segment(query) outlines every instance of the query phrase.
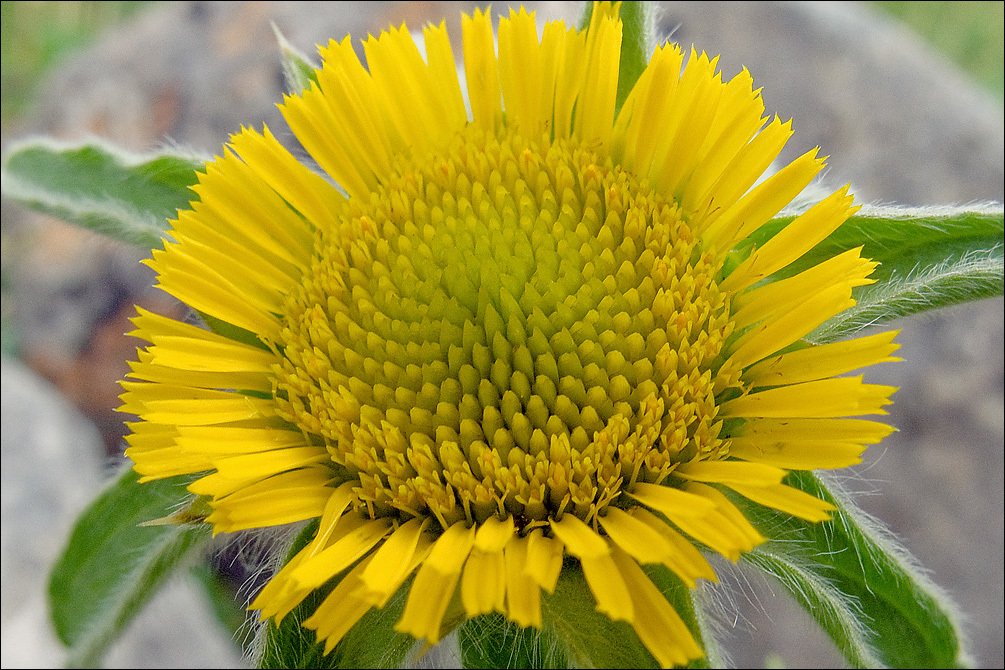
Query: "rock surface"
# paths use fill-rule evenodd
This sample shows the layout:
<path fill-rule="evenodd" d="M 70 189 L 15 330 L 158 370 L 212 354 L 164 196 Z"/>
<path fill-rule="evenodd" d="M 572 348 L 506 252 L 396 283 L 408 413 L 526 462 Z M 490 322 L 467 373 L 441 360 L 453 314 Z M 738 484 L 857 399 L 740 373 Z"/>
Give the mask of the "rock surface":
<path fill-rule="evenodd" d="M 727 77 L 746 65 L 763 91 L 768 111 L 794 119 L 795 135 L 782 157 L 789 159 L 817 145 L 831 158 L 825 183 L 835 187 L 851 181 L 860 202 L 940 204 L 1003 199 L 1002 108 L 903 30 L 855 5 L 843 3 L 709 3 L 675 3 L 662 8 L 660 26 L 678 42 L 723 55 L 720 65 Z M 177 308 L 151 286 L 154 277 L 135 261 L 145 255 L 24 211 L 3 201 L 4 266 L 26 363 L 57 385 L 62 397 L 18 364 L 3 361 L 3 666 L 18 667 L 59 663 L 61 649 L 45 628 L 41 585 L 73 515 L 101 484 L 104 454 L 121 453 L 121 416 L 114 414 L 116 386 L 137 343 L 124 336 L 134 302 L 165 313 Z M 865 491 L 864 506 L 889 524 L 966 612 L 979 666 L 1002 665 L 1003 301 L 996 298 L 898 322 L 903 363 L 881 366 L 868 378 L 900 386 L 889 420 L 901 430 L 868 454 L 851 488 Z M 137 151 L 174 141 L 213 154 L 242 125 L 269 125 L 281 138 L 289 136 L 274 106 L 282 96 L 282 77 L 270 20 L 303 52 L 351 32 L 357 38 L 403 20 L 416 29 L 426 20 L 458 15 L 455 3 L 222 3 L 186 2 L 153 6 L 78 55 L 48 81 L 36 111 L 25 125 L 6 134 L 3 143 L 32 131 L 71 139 L 94 133 Z M 730 656 L 740 668 L 779 661 L 788 667 L 827 667 L 840 663 L 835 651 L 778 587 L 753 581 L 724 609 L 723 624 L 734 631 Z M 241 662 L 223 633 L 214 634 L 204 605 L 191 593 L 180 601 L 153 604 L 146 614 L 154 633 L 123 641 L 108 660 L 115 667 L 235 665 Z M 36 497 L 45 499 L 45 547 L 28 547 L 38 520 L 21 512 Z M 571 15 L 568 3 L 541 3 L 538 16 Z M 55 434 L 56 417 L 68 414 L 67 397 L 83 412 Z M 209 636 L 197 638 L 177 626 L 187 621 Z M 37 386 L 46 390 L 25 401 L 24 394 Z M 456 17 L 447 26 L 459 36 Z"/>

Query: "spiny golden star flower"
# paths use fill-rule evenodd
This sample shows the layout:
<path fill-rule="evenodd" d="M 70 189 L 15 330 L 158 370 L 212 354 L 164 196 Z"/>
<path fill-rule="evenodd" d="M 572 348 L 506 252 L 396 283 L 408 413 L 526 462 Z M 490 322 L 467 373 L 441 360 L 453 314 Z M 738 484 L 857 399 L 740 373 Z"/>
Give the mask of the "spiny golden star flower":
<path fill-rule="evenodd" d="M 580 565 L 600 612 L 629 623 L 660 664 L 671 667 L 703 655 L 678 614 L 640 566 L 662 563 L 689 585 L 716 576 L 699 548 L 736 560 L 764 539 L 733 502 L 737 496 L 806 520 L 826 520 L 831 505 L 783 483 L 787 471 L 848 467 L 892 429 L 858 416 L 881 414 L 894 389 L 841 374 L 893 358 L 893 332 L 813 347 L 802 341 L 812 329 L 853 304 L 852 288 L 867 283 L 875 264 L 852 250 L 783 279 L 771 280 L 856 212 L 846 187 L 825 198 L 740 260 L 732 251 L 801 192 L 824 166 L 813 150 L 757 183 L 790 135 L 790 124 L 764 118 L 762 101 L 746 70 L 724 83 L 713 59 L 669 45 L 658 49 L 621 109 L 614 113 L 622 26 L 611 7 L 598 6 L 587 32 L 550 22 L 539 37 L 533 16 L 519 11 L 499 20 L 497 53 L 490 17 L 477 11 L 462 22 L 469 113 L 444 24 L 424 29 L 425 58 L 403 26 L 365 41 L 366 69 L 347 40 L 324 47 L 316 84 L 281 106 L 292 131 L 329 179 L 306 168 L 269 133 L 244 129 L 198 179 L 198 200 L 173 223 L 171 242 L 151 260 L 162 288 L 214 320 L 216 333 L 141 310 L 134 333 L 147 342 L 124 385 L 123 410 L 138 415 L 127 452 L 144 480 L 199 473 L 189 491 L 209 498 L 215 532 L 230 532 L 320 518 L 316 535 L 263 589 L 252 606 L 279 619 L 334 576 L 348 571 L 305 624 L 332 648 L 368 609 L 381 607 L 412 578 L 398 630 L 435 644 L 455 621 L 495 611 L 521 626 L 542 626 L 541 595 L 554 590 L 564 565 Z"/>

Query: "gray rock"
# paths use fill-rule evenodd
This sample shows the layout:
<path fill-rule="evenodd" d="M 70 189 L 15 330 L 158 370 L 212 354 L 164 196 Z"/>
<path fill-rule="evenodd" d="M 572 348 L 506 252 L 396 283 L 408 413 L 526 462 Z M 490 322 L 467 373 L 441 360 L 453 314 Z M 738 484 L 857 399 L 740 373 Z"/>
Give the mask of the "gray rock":
<path fill-rule="evenodd" d="M 21 364 L 4 356 L 2 360 L 2 495 L 2 606 L 0 612 L 3 640 L 1 652 L 4 667 L 49 666 L 62 664 L 62 649 L 52 631 L 44 596 L 50 565 L 64 545 L 74 518 L 90 501 L 102 480 L 103 451 L 97 431 L 51 386 Z"/>
<path fill-rule="evenodd" d="M 75 517 L 85 508 L 107 478 L 103 443 L 97 430 L 54 387 L 20 363 L 3 356 L 2 361 L 2 557 L 2 592 L 0 661 L 5 668 L 65 666 L 66 650 L 53 633 L 46 596 L 50 567 L 64 547 Z M 174 667 L 238 667 L 244 664 L 242 655 L 211 613 L 205 596 L 193 582 L 179 577 L 163 589 L 110 649 L 105 666 L 128 668 Z"/>

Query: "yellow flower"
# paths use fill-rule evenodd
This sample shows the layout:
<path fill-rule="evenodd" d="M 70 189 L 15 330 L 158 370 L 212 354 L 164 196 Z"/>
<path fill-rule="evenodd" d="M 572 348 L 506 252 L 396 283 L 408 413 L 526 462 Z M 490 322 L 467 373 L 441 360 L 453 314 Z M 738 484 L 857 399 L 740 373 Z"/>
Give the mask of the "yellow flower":
<path fill-rule="evenodd" d="M 444 25 L 424 29 L 425 59 L 404 27 L 365 41 L 366 69 L 347 40 L 324 47 L 316 84 L 281 106 L 293 133 L 328 177 L 310 171 L 268 133 L 244 129 L 199 178 L 198 200 L 173 223 L 172 238 L 152 259 L 162 288 L 210 318 L 216 333 L 141 310 L 135 334 L 147 342 L 124 385 L 122 410 L 138 415 L 127 452 L 144 480 L 198 473 L 189 491 L 210 498 L 214 531 L 229 532 L 320 518 L 317 534 L 264 588 L 252 606 L 279 619 L 334 576 L 349 570 L 305 624 L 332 648 L 359 619 L 412 579 L 398 630 L 434 644 L 462 619 L 496 611 L 521 626 L 542 626 L 541 595 L 554 590 L 564 566 L 582 570 L 600 612 L 629 623 L 659 663 L 669 667 L 703 655 L 682 620 L 639 565 L 662 563 L 689 585 L 716 577 L 699 548 L 736 560 L 764 540 L 733 502 L 740 497 L 807 520 L 826 520 L 831 505 L 782 483 L 788 469 L 845 468 L 892 429 L 880 423 L 851 417 L 882 413 L 894 389 L 840 374 L 892 358 L 894 332 L 814 347 L 802 340 L 815 327 L 853 304 L 852 288 L 866 283 L 875 265 L 852 250 L 784 279 L 773 279 L 857 211 L 845 187 L 819 202 L 753 252 L 743 242 L 798 195 L 824 166 L 814 150 L 756 184 L 790 135 L 790 124 L 763 118 L 763 104 L 746 70 L 723 84 L 714 59 L 692 53 L 685 66 L 677 46 L 659 47 L 620 111 L 614 110 L 622 29 L 612 7 L 600 5 L 585 33 L 549 22 L 540 38 L 532 15 L 514 12 L 499 21 L 497 54 L 489 15 L 478 12 L 462 21 L 468 112 Z"/>

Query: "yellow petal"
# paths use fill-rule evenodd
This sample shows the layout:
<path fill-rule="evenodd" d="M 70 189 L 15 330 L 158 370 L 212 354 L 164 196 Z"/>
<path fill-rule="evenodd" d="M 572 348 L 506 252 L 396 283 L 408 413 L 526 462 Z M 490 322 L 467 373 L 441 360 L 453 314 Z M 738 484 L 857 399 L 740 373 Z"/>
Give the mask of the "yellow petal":
<path fill-rule="evenodd" d="M 744 239 L 773 217 L 807 186 L 823 167 L 824 160 L 816 158 L 816 149 L 798 158 L 752 189 L 732 207 L 724 213 L 701 234 L 709 248 L 725 251 L 731 248 L 740 240 Z"/>
<path fill-rule="evenodd" d="M 877 264 L 860 256 L 861 247 L 847 251 L 814 266 L 794 276 L 751 289 L 736 296 L 731 303 L 732 317 L 737 328 L 741 329 L 767 319 L 774 318 L 800 304 L 823 287 L 846 282 L 853 287 L 871 283 L 867 278 Z"/>
<path fill-rule="evenodd" d="M 534 626 L 541 629 L 542 621 L 540 602 L 541 585 L 527 573 L 529 538 L 516 536 L 505 548 L 506 578 L 506 591 L 507 615 L 509 619 L 524 627 Z"/>
<path fill-rule="evenodd" d="M 179 446 L 194 453 L 201 453 L 219 455 L 224 454 L 253 453 L 293 447 L 306 446 L 306 439 L 302 433 L 267 426 L 263 427 L 254 427 L 227 425 L 220 426 L 179 426 L 176 442 Z"/>
<path fill-rule="evenodd" d="M 150 363 L 153 357 L 149 352 L 141 349 L 138 353 L 139 361 L 129 362 L 131 372 L 127 374 L 128 378 L 174 386 L 184 386 L 203 389 L 218 389 L 222 388 L 271 393 L 275 379 L 272 375 L 259 372 L 205 371 L 196 371 L 173 367 L 167 367 Z"/>
<path fill-rule="evenodd" d="M 864 384 L 861 377 L 843 377 L 801 383 L 748 394 L 726 402 L 721 406 L 720 417 L 826 418 L 875 414 L 886 414 L 882 407 L 890 402 L 889 397 L 897 388 L 888 386 Z"/>
<path fill-rule="evenodd" d="M 627 590 L 631 595 L 635 613 L 632 624 L 640 639 L 661 666 L 667 668 L 686 665 L 690 660 L 702 657 L 703 653 L 683 621 L 664 596 L 643 571 L 625 552 L 615 549 L 612 554 L 612 562 L 623 579 Z"/>
<path fill-rule="evenodd" d="M 520 11 L 511 8 L 509 17 L 500 18 L 498 30 L 499 58 L 499 73 L 508 122 L 512 122 L 524 132 L 536 135 L 544 130 L 546 121 L 550 121 L 550 106 L 546 109 L 542 104 L 542 97 L 550 102 L 553 95 L 554 82 L 547 82 L 543 79 L 543 54 L 538 41 L 534 16 L 521 7 Z M 545 92 L 545 88 L 550 83 L 553 90 Z"/>
<path fill-rule="evenodd" d="M 878 422 L 856 419 L 750 419 L 736 429 L 730 439 L 729 454 L 738 458 L 788 469 L 805 470 L 846 467 L 862 461 L 860 457 L 867 445 L 877 443 L 893 431 L 890 426 Z"/>
<path fill-rule="evenodd" d="M 507 591 L 507 574 L 504 556 L 502 550 L 487 552 L 474 548 L 468 557 L 461 581 L 461 597 L 467 616 L 472 617 L 494 611 L 505 613 L 505 598 Z"/>
<path fill-rule="evenodd" d="M 686 490 L 709 499 L 715 503 L 717 511 L 725 517 L 733 527 L 739 531 L 754 546 L 765 542 L 766 538 L 760 534 L 743 514 L 722 492 L 715 488 L 699 482 L 690 482 L 685 485 Z"/>
<path fill-rule="evenodd" d="M 709 194 L 715 183 L 727 174 L 738 183 L 737 193 L 730 199 L 722 192 L 716 194 L 715 201 L 728 207 L 748 189 L 764 171 L 778 154 L 785 140 L 781 140 L 777 147 L 750 147 L 749 151 L 756 150 L 761 163 L 743 172 L 738 163 L 729 171 L 731 164 L 744 153 L 755 135 L 759 138 L 765 132 L 757 133 L 766 123 L 761 116 L 765 108 L 759 90 L 754 91 L 752 78 L 747 70 L 743 69 L 725 85 L 712 125 L 695 162 L 694 172 L 688 180 L 680 199 L 682 210 L 691 214 L 708 201 Z"/>
<path fill-rule="evenodd" d="M 440 640 L 442 620 L 455 590 L 462 568 L 474 545 L 475 527 L 467 528 L 463 521 L 452 525 L 436 541 L 429 555 L 423 563 L 411 587 L 402 618 L 395 627 L 398 632 L 410 634 L 417 639 L 425 639 L 432 645 Z"/>
<path fill-rule="evenodd" d="M 512 516 L 507 516 L 504 520 L 500 520 L 496 517 L 491 517 L 479 526 L 475 536 L 475 547 L 485 552 L 500 552 L 512 538 L 515 528 Z"/>
<path fill-rule="evenodd" d="M 632 515 L 622 510 L 611 506 L 608 510 L 606 515 L 599 517 L 601 525 L 615 543 L 638 561 L 642 563 L 664 563 L 672 552 L 673 548 L 663 535 Z"/>
<path fill-rule="evenodd" d="M 407 148 L 422 151 L 441 146 L 468 121 L 461 98 L 453 96 L 452 87 L 444 86 L 442 62 L 436 61 L 437 70 L 431 73 L 406 27 L 402 26 L 386 31 L 376 38 L 370 37 L 363 44 L 369 70 L 373 78 L 377 107 L 373 112 L 386 114 L 394 131 L 402 137 Z M 446 29 L 443 24 L 433 32 Z M 401 100 L 407 100 L 409 104 L 401 104 Z"/>
<path fill-rule="evenodd" d="M 325 654 L 330 653 L 336 645 L 364 614 L 372 608 L 372 604 L 355 594 L 361 585 L 361 575 L 371 564 L 373 557 L 372 555 L 365 558 L 337 584 L 309 618 L 304 621 L 303 625 L 316 631 L 319 640 L 325 640 Z"/>
<path fill-rule="evenodd" d="M 738 528 L 717 510 L 714 502 L 700 495 L 665 486 L 648 484 L 636 484 L 635 491 L 628 494 L 644 504 L 662 513 L 685 533 L 734 561 L 739 559 L 740 552 L 752 549 L 754 544 L 742 529 Z"/>
<path fill-rule="evenodd" d="M 120 385 L 127 391 L 120 397 L 123 402 L 122 411 L 136 414 L 150 422 L 185 426 L 200 426 L 275 416 L 275 406 L 272 401 L 230 392 L 154 384 L 124 382 Z"/>
<path fill-rule="evenodd" d="M 524 571 L 536 584 L 549 593 L 553 593 L 561 572 L 564 547 L 560 541 L 546 536 L 542 530 L 537 529 L 528 534 L 527 556 Z"/>
<path fill-rule="evenodd" d="M 671 487 L 653 484 L 637 483 L 634 490 L 628 493 L 644 504 L 665 514 L 670 518 L 691 516 L 700 517 L 714 510 L 714 504 L 702 498 Z"/>
<path fill-rule="evenodd" d="M 577 97 L 585 75 L 586 63 L 587 33 L 572 30 L 564 32 L 563 47 L 559 53 L 556 65 L 557 73 L 554 94 L 554 129 L 556 137 L 570 137 L 572 133 L 573 113 L 576 107 Z M 546 29 L 546 35 L 550 32 Z"/>
<path fill-rule="evenodd" d="M 291 573 L 291 577 L 302 588 L 312 590 L 319 587 L 332 576 L 339 573 L 372 549 L 390 531 L 390 522 L 386 519 L 376 519 L 368 521 L 350 533 L 338 539 L 328 547 L 302 563 L 296 570 Z"/>
<path fill-rule="evenodd" d="M 565 514 L 560 521 L 551 520 L 551 528 L 556 537 L 564 544 L 570 554 L 581 559 L 596 558 L 609 554 L 609 547 L 597 533 L 577 517 L 571 514 Z"/>
<path fill-rule="evenodd" d="M 230 456 L 213 458 L 212 463 L 221 477 L 237 481 L 254 481 L 283 472 L 331 460 L 324 447 L 305 446 Z"/>
<path fill-rule="evenodd" d="M 792 470 L 806 470 L 840 468 L 846 467 L 862 462 L 861 455 L 867 446 L 861 443 L 828 441 L 795 442 L 738 440 L 734 438 L 730 443 L 729 452 L 731 456 L 755 463 L 759 463 Z"/>
<path fill-rule="evenodd" d="M 669 526 L 666 521 L 645 509 L 640 507 L 630 509 L 630 514 L 661 534 L 666 541 L 672 546 L 672 550 L 662 563 L 676 574 L 691 588 L 695 587 L 697 578 L 701 577 L 716 582 L 716 575 L 708 562 L 691 541 Z"/>
<path fill-rule="evenodd" d="M 467 89 L 471 107 L 473 122 L 487 128 L 493 129 L 501 122 L 502 114 L 499 79 L 490 14 L 477 8 L 471 17 L 466 15 L 462 16 L 463 46 Z"/>
<path fill-rule="evenodd" d="M 781 469 L 765 465 L 735 461 L 693 461 L 681 465 L 674 473 L 680 477 L 699 481 L 725 483 L 772 484 L 780 482 L 786 473 Z"/>
<path fill-rule="evenodd" d="M 834 506 L 826 502 L 804 492 L 782 484 L 777 484 L 769 486 L 757 486 L 732 483 L 727 485 L 742 495 L 758 503 L 807 520 L 816 522 L 829 520 L 830 516 L 827 512 L 835 510 Z"/>
<path fill-rule="evenodd" d="M 746 370 L 743 375 L 751 387 L 787 385 L 831 377 L 878 363 L 901 360 L 890 355 L 901 346 L 891 341 L 900 331 L 889 331 L 875 335 L 815 346 L 768 358 Z"/>
<path fill-rule="evenodd" d="M 271 174 L 258 172 L 227 149 L 222 157 L 206 165 L 205 174 L 198 175 L 199 183 L 191 188 L 200 196 L 200 201 L 192 203 L 192 211 L 181 211 L 172 228 L 172 237 L 175 232 L 223 251 L 239 248 L 242 254 L 253 254 L 261 259 L 268 272 L 281 272 L 296 281 L 309 259 L 312 248 L 312 228 L 271 186 Z"/>
<path fill-rule="evenodd" d="M 214 524 L 214 533 L 235 531 L 258 527 L 266 527 L 291 523 L 320 516 L 332 490 L 326 486 L 329 474 L 317 468 L 307 468 L 290 472 L 285 472 L 246 486 L 223 498 L 212 502 L 215 511 L 207 517 L 207 521 Z M 204 489 L 199 486 L 201 479 L 189 486 L 192 491 Z M 202 479 L 214 477 L 210 475 Z"/>
<path fill-rule="evenodd" d="M 424 564 L 417 575 L 410 589 L 404 612 L 401 619 L 394 627 L 397 632 L 408 634 L 419 640 L 425 639 L 431 646 L 440 640 L 442 623 L 446 610 L 455 591 L 460 574 L 456 573 L 440 573 Z"/>
<path fill-rule="evenodd" d="M 576 137 L 588 142 L 598 140 L 605 143 L 609 140 L 613 126 L 622 35 L 620 19 L 595 12 L 591 20 L 591 25 L 587 32 L 586 69 L 582 87 L 577 99 L 576 114 Z"/>
<path fill-rule="evenodd" d="M 679 197 L 687 184 L 681 182 L 682 178 L 693 172 L 695 156 L 704 142 L 713 123 L 722 92 L 721 75 L 714 74 L 719 57 L 710 59 L 703 51 L 699 56 L 692 47 L 691 55 L 681 75 L 677 88 L 677 98 L 673 104 L 672 126 L 662 131 L 671 136 L 665 155 L 659 166 L 656 182 L 662 192 Z"/>
<path fill-rule="evenodd" d="M 413 518 L 394 531 L 374 554 L 367 569 L 360 574 L 361 585 L 366 591 L 366 600 L 377 607 L 383 607 L 404 580 L 413 564 L 413 555 L 430 546 L 430 542 L 421 543 L 423 532 L 429 523 L 428 519 Z"/>
<path fill-rule="evenodd" d="M 438 26 L 428 25 L 423 28 L 423 33 L 432 93 L 435 98 L 441 101 L 441 109 L 444 114 L 450 116 L 444 121 L 449 128 L 458 128 L 464 125 L 468 120 L 453 53 L 444 20 Z"/>
<path fill-rule="evenodd" d="M 333 186 L 302 164 L 280 144 L 266 127 L 263 135 L 247 129 L 232 138 L 232 146 L 243 161 L 259 174 L 267 174 L 270 187 L 315 227 L 326 227 L 333 228 L 345 206 L 345 199 Z"/>
<path fill-rule="evenodd" d="M 664 159 L 670 140 L 661 133 L 654 137 L 651 129 L 655 127 L 666 127 L 676 107 L 673 103 L 679 80 L 683 56 L 679 46 L 671 43 L 657 47 L 648 65 L 633 88 L 619 114 L 612 139 L 614 155 L 619 157 L 625 168 L 644 175 L 650 174 L 654 161 Z"/>
<path fill-rule="evenodd" d="M 845 186 L 804 212 L 741 263 L 719 286 L 720 290 L 729 293 L 736 293 L 780 269 L 785 267 L 808 251 L 832 232 L 861 207 L 852 206 L 853 198 L 848 194 L 849 186 Z"/>
<path fill-rule="evenodd" d="M 633 622 L 635 613 L 630 593 L 616 564 L 609 553 L 588 558 L 581 558 L 581 565 L 588 584 L 597 602 L 596 609 L 606 615 L 613 620 L 622 620 Z"/>
<path fill-rule="evenodd" d="M 189 257 L 174 246 L 170 255 L 160 249 L 153 252 L 154 259 L 148 263 L 158 272 L 158 287 L 194 308 L 241 328 L 255 333 L 265 340 L 275 340 L 281 331 L 281 325 L 272 312 L 272 308 L 278 308 L 274 301 L 244 289 L 212 268 Z"/>
<path fill-rule="evenodd" d="M 823 322 L 855 304 L 852 298 L 852 284 L 846 281 L 809 293 L 802 302 L 773 319 L 765 321 L 755 326 L 735 341 L 731 346 L 731 360 L 736 367 L 744 368 L 782 349 L 799 340 Z"/>
<path fill-rule="evenodd" d="M 816 440 L 842 442 L 857 442 L 863 444 L 876 444 L 895 430 L 886 424 L 874 421 L 859 419 L 749 419 L 733 431 L 732 441 L 749 440 L 756 443 L 779 440 L 794 442 L 811 442 Z"/>

